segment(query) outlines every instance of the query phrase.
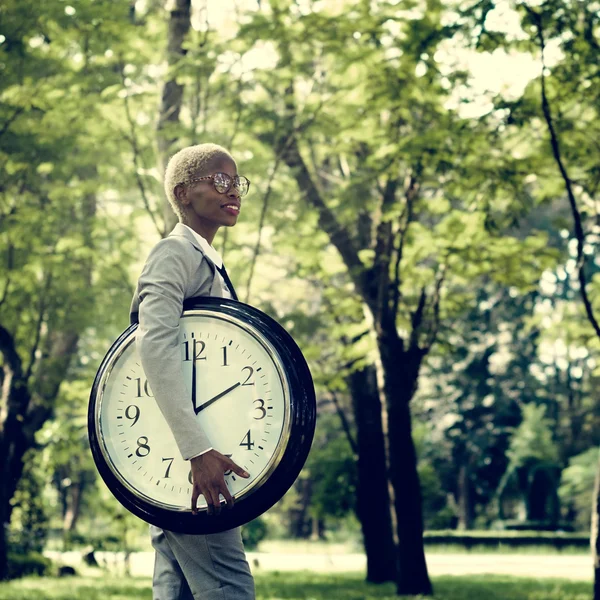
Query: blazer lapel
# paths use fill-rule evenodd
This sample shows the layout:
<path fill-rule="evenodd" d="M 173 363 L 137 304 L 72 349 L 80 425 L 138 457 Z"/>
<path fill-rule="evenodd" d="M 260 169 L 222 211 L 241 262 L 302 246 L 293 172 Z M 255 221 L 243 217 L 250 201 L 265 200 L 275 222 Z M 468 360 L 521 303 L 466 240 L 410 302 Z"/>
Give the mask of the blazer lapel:
<path fill-rule="evenodd" d="M 185 237 L 206 259 L 213 273 L 213 281 L 210 292 L 212 296 L 222 296 L 222 286 L 215 276 L 215 271 L 218 271 L 222 277 L 233 299 L 238 300 L 237 294 L 224 266 L 218 267 L 204 251 L 194 234 L 185 226 L 181 223 L 177 223 L 172 231 L 169 235 L 180 236 Z"/>

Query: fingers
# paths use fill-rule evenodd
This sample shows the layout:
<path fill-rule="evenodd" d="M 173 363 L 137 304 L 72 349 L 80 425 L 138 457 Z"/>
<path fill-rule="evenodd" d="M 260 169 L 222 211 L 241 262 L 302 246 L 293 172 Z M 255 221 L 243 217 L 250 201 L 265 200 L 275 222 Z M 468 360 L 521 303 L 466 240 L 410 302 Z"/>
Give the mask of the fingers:
<path fill-rule="evenodd" d="M 229 490 L 227 486 L 228 485 L 225 485 L 221 492 L 225 500 L 228 509 L 232 509 L 234 505 L 234 499 Z"/>
<path fill-rule="evenodd" d="M 249 473 L 235 463 L 231 460 L 229 460 L 229 468 L 238 475 L 244 478 L 246 478 L 250 477 Z"/>
<path fill-rule="evenodd" d="M 191 506 L 192 513 L 193 515 L 197 515 L 198 514 L 197 503 L 200 493 L 199 487 L 195 484 L 192 491 Z"/>
<path fill-rule="evenodd" d="M 214 456 L 218 458 L 216 465 L 204 465 L 197 471 L 192 467 L 194 484 L 192 492 L 191 507 L 193 515 L 198 515 L 197 503 L 200 495 L 203 495 L 207 504 L 207 515 L 219 515 L 222 509 L 220 496 L 222 495 L 224 499 L 228 509 L 233 508 L 235 501 L 227 486 L 223 473 L 229 471 L 235 473 L 242 478 L 246 478 L 250 477 L 249 473 L 226 456 L 219 453 L 213 450 Z M 206 454 L 199 458 L 206 458 Z"/>
<path fill-rule="evenodd" d="M 208 515 L 219 514 L 220 512 L 220 504 L 218 491 L 207 489 L 204 493 L 205 498 L 207 503 L 207 511 Z"/>

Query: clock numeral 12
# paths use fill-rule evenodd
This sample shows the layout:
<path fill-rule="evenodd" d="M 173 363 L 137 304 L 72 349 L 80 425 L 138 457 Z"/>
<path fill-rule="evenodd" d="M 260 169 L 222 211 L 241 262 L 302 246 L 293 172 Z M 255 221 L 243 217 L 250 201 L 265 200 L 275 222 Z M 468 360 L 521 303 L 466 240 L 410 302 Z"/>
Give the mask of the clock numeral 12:
<path fill-rule="evenodd" d="M 206 345 L 204 341 L 193 339 L 193 353 L 194 361 L 201 360 L 206 360 L 206 356 L 201 356 L 204 352 Z M 183 344 L 185 348 L 185 355 L 184 362 L 190 362 L 190 353 L 189 340 L 185 340 Z"/>

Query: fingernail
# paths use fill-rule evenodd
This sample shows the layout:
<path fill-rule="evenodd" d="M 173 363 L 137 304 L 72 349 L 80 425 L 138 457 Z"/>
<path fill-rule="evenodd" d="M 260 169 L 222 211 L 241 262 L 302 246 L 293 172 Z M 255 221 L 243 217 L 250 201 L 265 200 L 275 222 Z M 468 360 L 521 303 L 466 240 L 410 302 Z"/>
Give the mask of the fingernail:
<path fill-rule="evenodd" d="M 245 471 L 243 471 L 243 476 L 245 477 L 249 477 L 249 473 Z"/>

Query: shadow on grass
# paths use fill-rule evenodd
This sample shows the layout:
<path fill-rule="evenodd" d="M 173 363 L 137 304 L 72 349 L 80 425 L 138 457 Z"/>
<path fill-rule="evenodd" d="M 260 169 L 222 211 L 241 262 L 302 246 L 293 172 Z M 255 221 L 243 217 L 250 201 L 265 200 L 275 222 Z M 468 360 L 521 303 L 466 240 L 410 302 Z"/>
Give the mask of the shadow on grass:
<path fill-rule="evenodd" d="M 475 576 L 471 577 L 440 577 L 434 579 L 435 600 L 592 600 L 591 583 L 548 579 L 539 580 L 498 576 Z M 256 576 L 257 600 L 398 600 L 393 584 L 378 585 L 366 584 L 359 574 L 314 574 L 309 572 L 261 573 Z M 114 578 L 104 573 L 101 577 L 45 578 L 31 578 L 0 584 L 0 600 L 152 600 L 151 581 L 147 578 Z"/>

